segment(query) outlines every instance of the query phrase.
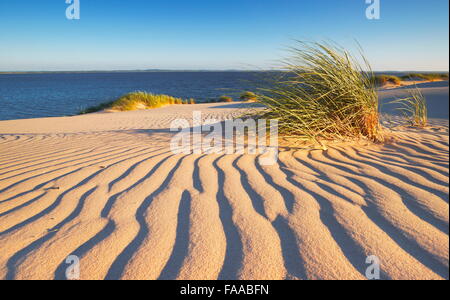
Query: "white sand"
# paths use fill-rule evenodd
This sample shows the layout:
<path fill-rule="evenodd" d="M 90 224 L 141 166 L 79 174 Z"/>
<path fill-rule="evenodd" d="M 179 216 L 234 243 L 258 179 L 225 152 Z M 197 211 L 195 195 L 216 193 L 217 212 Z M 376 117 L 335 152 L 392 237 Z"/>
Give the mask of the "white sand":
<path fill-rule="evenodd" d="M 435 120 L 432 127 L 422 130 L 399 127 L 392 129 L 399 138 L 395 144 L 372 146 L 339 145 L 324 151 L 289 150 L 281 153 L 279 163 L 273 166 L 260 166 L 255 155 L 173 155 L 168 147 L 170 121 L 181 117 L 192 118 L 192 110 L 201 110 L 204 117 L 223 118 L 241 114 L 236 104 L 199 104 L 167 107 L 153 110 L 118 113 L 103 113 L 72 117 L 6 121 L 0 123 L 0 279 L 64 279 L 67 257 L 72 254 L 81 257 L 81 279 L 365 279 L 366 256 L 375 255 L 381 259 L 382 279 L 449 279 L 449 143 L 448 120 Z M 448 86 L 439 92 L 440 101 L 448 103 Z"/>

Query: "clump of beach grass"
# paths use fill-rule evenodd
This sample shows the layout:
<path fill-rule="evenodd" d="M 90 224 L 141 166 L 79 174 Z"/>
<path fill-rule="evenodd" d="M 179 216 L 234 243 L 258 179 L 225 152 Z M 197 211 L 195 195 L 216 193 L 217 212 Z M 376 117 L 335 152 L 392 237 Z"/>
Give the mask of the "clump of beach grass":
<path fill-rule="evenodd" d="M 423 128 L 428 125 L 428 115 L 427 102 L 425 97 L 422 93 L 419 88 L 415 87 L 413 90 L 412 88 L 410 97 L 405 98 L 392 101 L 394 103 L 400 104 L 400 107 L 397 108 L 409 122 L 413 126 Z"/>
<path fill-rule="evenodd" d="M 114 110 L 125 111 L 140 109 L 147 109 L 158 108 L 166 105 L 177 104 L 183 104 L 183 99 L 170 96 L 166 95 L 157 95 L 149 93 L 143 92 L 138 91 L 127 94 L 121 97 L 117 100 L 112 103 L 110 109 Z"/>
<path fill-rule="evenodd" d="M 108 110 L 123 111 L 127 111 L 141 109 L 150 109 L 157 108 L 168 105 L 180 104 L 195 103 L 193 99 L 189 100 L 189 102 L 182 99 L 166 95 L 158 95 L 145 92 L 137 91 L 125 95 L 114 101 L 103 103 L 97 106 L 91 107 L 82 111 L 81 114 L 90 113 L 108 109 Z"/>
<path fill-rule="evenodd" d="M 278 119 L 280 135 L 291 138 L 321 142 L 321 140 L 345 140 L 363 138 L 375 141 L 383 141 L 383 134 L 380 122 L 379 104 L 374 75 L 370 66 L 361 51 L 362 63 L 358 62 L 349 52 L 337 46 L 326 43 L 313 43 L 299 42 L 299 46 L 291 49 L 292 56 L 286 60 L 284 67 L 287 75 L 273 84 L 273 87 L 263 89 L 257 99 L 268 108 L 261 116 L 265 118 Z"/>
<path fill-rule="evenodd" d="M 240 100 L 245 101 L 253 101 L 257 100 L 257 95 L 255 93 L 248 91 L 243 93 L 242 93 L 240 97 Z"/>
<path fill-rule="evenodd" d="M 222 96 L 219 98 L 219 102 L 224 102 L 228 103 L 233 102 L 233 98 L 228 96 Z"/>
<path fill-rule="evenodd" d="M 402 80 L 400 77 L 392 75 L 375 75 L 374 78 L 376 85 L 381 86 L 383 86 L 387 84 L 400 85 L 402 81 Z"/>
<path fill-rule="evenodd" d="M 428 81 L 447 80 L 449 80 L 449 75 L 446 73 L 410 73 L 400 77 L 404 80 L 408 80 L 417 79 Z"/>

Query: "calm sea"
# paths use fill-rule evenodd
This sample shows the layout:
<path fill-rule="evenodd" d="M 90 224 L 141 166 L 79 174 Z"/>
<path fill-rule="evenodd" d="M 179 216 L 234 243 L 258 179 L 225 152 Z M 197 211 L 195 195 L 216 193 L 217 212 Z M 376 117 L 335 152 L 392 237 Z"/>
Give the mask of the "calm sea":
<path fill-rule="evenodd" d="M 256 72 L 143 72 L 129 73 L 113 72 L 111 73 L 96 73 L 20 74 L 0 74 L 0 120 L 47 117 L 73 115 L 85 108 L 115 99 L 129 92 L 138 91 L 143 91 L 160 94 L 164 94 L 184 98 L 193 98 L 201 102 L 227 95 L 233 96 L 237 99 L 242 91 L 251 90 L 255 82 L 261 82 L 261 77 L 266 73 Z"/>
<path fill-rule="evenodd" d="M 74 115 L 86 108 L 105 102 L 114 100 L 127 93 L 135 91 L 144 91 L 159 94 L 165 94 L 186 99 L 193 98 L 198 102 L 204 102 L 225 95 L 238 99 L 242 92 L 267 85 L 271 78 L 278 76 L 282 73 L 272 72 L 112 72 L 110 73 L 55 73 L 33 74 L 0 74 L 0 120 L 64 116 Z M 439 95 L 427 95 L 430 117 L 448 119 L 448 101 L 441 102 Z M 383 105 L 383 112 L 396 114 L 395 107 Z M 392 73 L 396 75 L 403 75 L 400 73 Z M 448 81 L 444 84 L 448 87 Z"/>

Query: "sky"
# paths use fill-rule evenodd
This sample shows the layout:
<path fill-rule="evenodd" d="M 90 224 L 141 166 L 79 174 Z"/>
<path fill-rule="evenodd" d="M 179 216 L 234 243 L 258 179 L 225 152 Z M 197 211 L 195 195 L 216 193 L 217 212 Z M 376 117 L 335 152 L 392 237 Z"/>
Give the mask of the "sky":
<path fill-rule="evenodd" d="M 318 41 L 332 41 L 353 50 L 358 40 L 375 71 L 449 71 L 449 0 L 381 0 L 380 20 L 369 20 L 366 16 L 367 0 L 152 0 L 80 0 L 80 20 L 70 20 L 66 19 L 66 0 L 0 0 L 0 71 L 43 71 L 159 69 L 188 70 L 263 69 L 278 68 L 281 59 L 287 55 L 286 48 L 295 45 L 295 40 Z"/>

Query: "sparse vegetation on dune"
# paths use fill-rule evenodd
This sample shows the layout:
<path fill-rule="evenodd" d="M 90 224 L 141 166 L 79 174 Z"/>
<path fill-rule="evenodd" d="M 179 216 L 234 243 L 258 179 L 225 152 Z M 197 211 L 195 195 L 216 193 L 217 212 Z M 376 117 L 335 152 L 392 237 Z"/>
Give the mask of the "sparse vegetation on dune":
<path fill-rule="evenodd" d="M 402 80 L 400 77 L 392 75 L 375 75 L 373 79 L 375 82 L 377 86 L 383 86 L 387 84 L 400 85 Z"/>
<path fill-rule="evenodd" d="M 262 117 L 278 119 L 280 134 L 298 139 L 312 140 L 361 138 L 362 137 L 375 141 L 383 141 L 383 135 L 379 119 L 379 105 L 373 73 L 367 60 L 363 57 L 363 64 L 359 63 L 350 53 L 340 47 L 322 43 L 308 43 L 300 42 L 298 48 L 292 49 L 292 55 L 287 61 L 285 67 L 289 74 L 285 79 L 275 82 L 273 88 L 262 89 L 258 101 L 268 107 Z"/>
<path fill-rule="evenodd" d="M 230 103 L 234 101 L 232 97 L 224 95 L 218 98 L 209 99 L 203 103 Z"/>
<path fill-rule="evenodd" d="M 82 111 L 81 114 L 96 112 L 103 110 L 129 111 L 139 109 L 149 109 L 161 107 L 166 105 L 183 104 L 196 104 L 194 99 L 185 100 L 178 98 L 166 95 L 157 95 L 149 93 L 143 92 L 133 92 L 128 94 L 127 94 L 114 101 L 103 103 L 97 106 L 91 107 Z"/>
<path fill-rule="evenodd" d="M 444 80 L 449 80 L 449 74 L 447 73 L 410 73 L 401 77 L 402 80 L 411 80 L 416 79 L 429 81 Z"/>
<path fill-rule="evenodd" d="M 403 99 L 400 99 L 390 102 L 394 104 L 398 104 L 401 106 L 396 110 L 399 110 L 410 123 L 413 126 L 423 128 L 428 125 L 428 114 L 427 103 L 426 99 L 419 89 L 419 88 L 415 87 L 415 89 L 411 90 L 411 96 Z"/>
<path fill-rule="evenodd" d="M 404 81 L 414 80 L 419 81 L 432 81 L 445 80 L 449 80 L 449 75 L 445 73 L 409 73 L 403 76 L 387 75 L 383 74 L 374 76 L 375 83 L 379 86 L 383 86 L 387 84 L 397 85 L 401 85 L 403 80 Z"/>
<path fill-rule="evenodd" d="M 228 96 L 222 96 L 219 98 L 219 102 L 224 102 L 228 103 L 233 102 L 233 98 Z"/>
<path fill-rule="evenodd" d="M 408 81 L 412 80 L 419 81 L 430 81 L 447 80 L 449 79 L 449 75 L 445 73 L 409 73 L 402 76 L 388 75 L 382 74 L 378 75 L 374 75 L 374 80 L 377 86 L 382 86 L 390 84 L 397 86 L 401 86 L 403 81 Z"/>
<path fill-rule="evenodd" d="M 112 106 L 115 101 L 111 101 L 109 102 L 105 102 L 98 105 L 89 107 L 80 111 L 79 114 L 85 114 L 97 112 L 108 109 Z"/>
<path fill-rule="evenodd" d="M 243 93 L 242 93 L 240 97 L 240 100 L 245 101 L 252 101 L 257 100 L 257 95 L 255 93 L 248 91 Z"/>

